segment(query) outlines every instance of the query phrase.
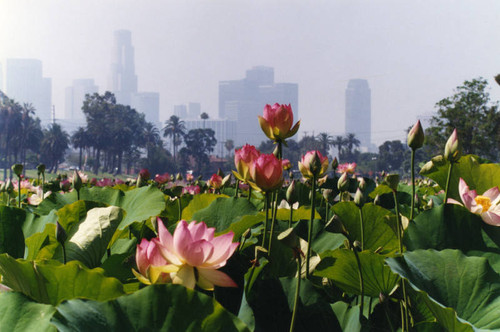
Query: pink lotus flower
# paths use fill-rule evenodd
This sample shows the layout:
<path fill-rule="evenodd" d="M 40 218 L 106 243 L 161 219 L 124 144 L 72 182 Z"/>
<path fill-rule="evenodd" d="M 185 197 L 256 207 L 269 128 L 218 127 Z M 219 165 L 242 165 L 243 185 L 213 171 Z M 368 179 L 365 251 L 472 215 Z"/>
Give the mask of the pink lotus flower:
<path fill-rule="evenodd" d="M 169 273 L 177 270 L 176 269 L 168 266 L 168 262 L 163 257 L 160 253 L 157 245 L 154 240 L 150 241 L 142 239 L 141 243 L 137 245 L 136 256 L 136 263 L 139 273 L 138 273 L 133 269 L 132 271 L 139 281 L 146 284 L 167 283 L 171 282 L 172 280 Z M 163 225 L 161 220 L 157 221 Z"/>
<path fill-rule="evenodd" d="M 449 198 L 447 202 L 448 203 L 456 204 L 464 206 L 473 213 L 480 215 L 485 223 L 495 226 L 500 226 L 500 192 L 497 186 L 489 189 L 481 195 L 477 195 L 476 190 L 469 190 L 468 184 L 460 177 L 459 186 L 459 193 L 463 204 L 453 199 Z"/>
<path fill-rule="evenodd" d="M 60 188 L 65 192 L 69 191 L 71 187 L 71 182 L 67 179 L 66 179 L 60 182 Z"/>
<path fill-rule="evenodd" d="M 221 187 L 222 183 L 222 177 L 216 174 L 213 174 L 211 178 L 208 181 L 208 185 L 214 189 L 218 189 Z"/>
<path fill-rule="evenodd" d="M 278 188 L 282 185 L 283 181 L 283 169 L 280 160 L 276 158 L 273 154 L 261 154 L 254 163 L 253 167 L 250 170 L 252 179 L 255 184 L 261 191 L 266 192 L 270 192 Z"/>
<path fill-rule="evenodd" d="M 139 175 L 140 175 L 142 180 L 146 181 L 150 179 L 150 173 L 148 169 L 144 168 L 140 170 Z"/>
<path fill-rule="evenodd" d="M 108 178 L 104 178 L 100 180 L 95 184 L 95 185 L 99 187 L 113 186 L 113 180 L 112 180 Z"/>
<path fill-rule="evenodd" d="M 354 161 L 353 163 L 345 163 L 338 165 L 337 170 L 337 172 L 341 173 L 345 173 L 354 174 L 357 165 Z"/>
<path fill-rule="evenodd" d="M 235 251 L 239 243 L 233 243 L 232 241 L 234 234 L 232 231 L 214 238 L 215 228 L 208 228 L 204 222 L 197 223 L 195 220 L 188 224 L 185 220 L 181 220 L 178 224 L 172 236 L 159 219 L 158 224 L 158 231 L 159 237 L 152 240 L 156 243 L 160 253 L 169 264 L 167 269 L 176 269 L 169 274 L 174 284 L 180 284 L 192 289 L 197 285 L 202 288 L 209 290 L 213 289 L 214 285 L 225 287 L 237 287 L 236 283 L 227 275 L 223 272 L 216 270 L 226 265 L 227 261 Z"/>
<path fill-rule="evenodd" d="M 237 171 L 234 175 L 239 179 L 246 182 L 251 179 L 250 171 L 253 167 L 255 160 L 260 156 L 260 152 L 252 145 L 246 144 L 240 149 L 235 149 L 235 164 Z"/>
<path fill-rule="evenodd" d="M 200 193 L 201 191 L 200 187 L 196 185 L 192 186 L 187 186 L 183 188 L 181 193 L 182 195 L 187 193 L 188 194 L 195 195 Z"/>
<path fill-rule="evenodd" d="M 186 180 L 187 182 L 191 182 L 195 179 L 194 178 L 193 174 L 189 173 L 187 173 L 186 176 Z"/>
<path fill-rule="evenodd" d="M 34 187 L 35 193 L 28 197 L 27 199 L 29 204 L 35 206 L 39 205 L 43 200 L 44 199 L 48 197 L 53 192 L 49 191 L 47 191 L 44 195 L 42 188 L 40 187 Z"/>
<path fill-rule="evenodd" d="M 329 161 L 327 157 L 322 155 L 321 152 L 312 150 L 314 151 L 309 151 L 304 155 L 302 157 L 298 164 L 299 165 L 299 169 L 302 174 L 304 178 L 313 178 L 313 176 L 319 177 L 325 173 L 329 165 Z"/>
<path fill-rule="evenodd" d="M 156 174 L 155 178 L 155 182 L 159 183 L 157 184 L 162 184 L 167 183 L 170 179 L 170 175 L 169 173 L 165 173 L 163 174 Z"/>
<path fill-rule="evenodd" d="M 265 106 L 263 116 L 258 117 L 260 125 L 266 136 L 272 140 L 281 141 L 295 135 L 299 128 L 300 124 L 300 119 L 292 128 L 293 122 L 293 113 L 290 105 L 281 105 L 276 102 L 273 106 L 267 105 Z"/>
<path fill-rule="evenodd" d="M 81 171 L 77 171 L 82 181 L 82 183 L 87 183 L 88 181 L 88 176 L 82 172 Z M 68 177 L 68 180 L 72 183 L 73 183 L 74 173 Z"/>

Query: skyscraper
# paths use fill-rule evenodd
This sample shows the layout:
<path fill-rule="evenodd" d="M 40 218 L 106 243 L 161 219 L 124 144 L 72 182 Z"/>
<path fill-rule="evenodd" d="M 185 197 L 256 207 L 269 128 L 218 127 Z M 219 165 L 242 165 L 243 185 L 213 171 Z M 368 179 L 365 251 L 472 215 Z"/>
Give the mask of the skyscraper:
<path fill-rule="evenodd" d="M 77 79 L 73 81 L 73 85 L 66 88 L 65 93 L 65 128 L 70 132 L 74 131 L 77 127 L 85 125 L 85 117 L 83 113 L 82 108 L 85 98 L 87 94 L 91 95 L 98 92 L 98 88 L 95 84 L 93 79 Z"/>
<path fill-rule="evenodd" d="M 351 79 L 348 83 L 346 91 L 345 108 L 345 130 L 346 134 L 353 133 L 360 142 L 360 147 L 362 151 L 367 151 L 371 150 L 371 91 L 368 84 L 368 81 L 363 79 Z"/>
<path fill-rule="evenodd" d="M 132 94 L 131 101 L 131 107 L 137 111 L 145 114 L 146 121 L 150 122 L 157 126 L 160 126 L 159 117 L 159 93 L 155 92 L 141 92 Z"/>
<path fill-rule="evenodd" d="M 114 34 L 113 55 L 111 67 L 110 89 L 115 95 L 118 104 L 131 105 L 131 98 L 132 94 L 137 92 L 138 84 L 138 80 L 135 73 L 134 50 L 131 41 L 131 32 L 127 30 L 116 30 Z"/>
<path fill-rule="evenodd" d="M 251 69 L 246 71 L 246 77 L 240 80 L 224 81 L 219 82 L 219 118 L 236 121 L 236 136 L 234 139 L 236 146 L 240 146 L 246 143 L 258 145 L 266 139 L 258 123 L 258 116 L 263 114 L 264 105 L 273 103 L 291 104 L 294 115 L 294 122 L 298 121 L 298 84 L 292 83 L 274 83 L 274 69 L 270 67 L 260 66 L 256 66 Z"/>
<path fill-rule="evenodd" d="M 42 61 L 35 59 L 7 59 L 6 66 L 6 93 L 8 97 L 13 99 L 21 104 L 27 103 L 31 103 L 34 107 L 36 111 L 36 116 L 39 117 L 43 125 L 50 123 L 51 117 L 51 107 L 52 103 L 51 96 L 52 90 L 51 79 L 43 77 L 42 72 Z"/>

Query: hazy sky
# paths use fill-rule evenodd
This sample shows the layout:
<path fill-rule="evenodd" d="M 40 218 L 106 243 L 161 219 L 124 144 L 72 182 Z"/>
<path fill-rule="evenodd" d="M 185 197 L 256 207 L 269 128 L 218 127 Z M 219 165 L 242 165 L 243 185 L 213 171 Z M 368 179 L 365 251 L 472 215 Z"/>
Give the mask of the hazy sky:
<path fill-rule="evenodd" d="M 372 94 L 372 140 L 379 144 L 388 139 L 404 138 L 403 131 L 415 122 L 418 115 L 432 113 L 437 101 L 452 94 L 454 88 L 465 80 L 483 76 L 493 83 L 492 77 L 500 71 L 500 0 L 440 1 L 368 1 L 338 0 L 318 1 L 236 0 L 174 1 L 88 0 L 54 1 L 0 0 L 0 60 L 5 71 L 5 58 L 36 58 L 43 61 L 44 76 L 52 78 L 53 99 L 57 117 L 62 117 L 64 110 L 64 89 L 77 78 L 94 78 L 102 93 L 108 87 L 113 31 L 119 29 L 131 29 L 140 91 L 160 91 L 160 119 L 164 120 L 172 114 L 174 104 L 197 101 L 211 117 L 218 117 L 218 81 L 244 78 L 246 70 L 256 65 L 274 66 L 276 82 L 293 82 L 299 84 L 299 109 L 303 132 L 341 134 L 344 130 L 344 107 L 346 82 L 352 78 L 368 79 Z M 500 100 L 500 86 L 490 84 L 492 99 Z"/>

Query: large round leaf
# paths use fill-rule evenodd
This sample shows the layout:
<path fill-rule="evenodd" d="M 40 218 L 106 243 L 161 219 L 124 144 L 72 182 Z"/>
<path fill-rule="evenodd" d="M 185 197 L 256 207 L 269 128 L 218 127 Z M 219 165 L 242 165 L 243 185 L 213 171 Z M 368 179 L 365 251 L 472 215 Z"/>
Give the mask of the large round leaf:
<path fill-rule="evenodd" d="M 476 257 L 467 257 L 459 251 L 447 249 L 442 251 L 428 250 L 419 250 L 405 253 L 403 257 L 388 258 L 387 263 L 394 272 L 407 279 L 415 289 L 426 292 L 433 301 L 428 305 L 438 319 L 448 330 L 456 331 L 461 329 L 472 330 L 467 327 L 457 328 L 458 323 L 454 317 L 451 308 L 455 311 L 459 321 L 471 325 L 475 328 L 487 330 L 500 330 L 500 278 L 500 277 L 490 266 L 486 258 Z"/>
<path fill-rule="evenodd" d="M 202 209 L 206 208 L 215 200 L 220 197 L 228 197 L 224 195 L 208 194 L 199 194 L 194 196 L 186 208 L 182 207 L 182 219 L 189 221 L 193 219 L 193 215 L 198 211 Z"/>
<path fill-rule="evenodd" d="M 382 253 L 394 252 L 399 248 L 397 236 L 389 224 L 392 213 L 388 210 L 376 205 L 369 203 L 364 205 L 362 209 L 363 215 L 364 243 L 363 249 L 373 251 L 382 248 Z M 356 240 L 361 241 L 360 210 L 353 202 L 341 202 L 333 206 L 333 210 L 339 217 L 347 230 L 352 241 Z"/>
<path fill-rule="evenodd" d="M 330 279 L 339 287 L 348 293 L 360 295 L 361 293 L 359 273 L 356 257 L 353 251 L 339 248 L 335 250 L 326 252 L 320 255 L 321 261 L 314 271 L 314 275 Z M 391 271 L 391 269 L 384 264 L 384 256 L 365 251 L 358 253 L 360 261 L 364 285 L 364 294 L 367 296 L 378 297 L 380 293 L 389 294 L 394 290 L 399 281 L 399 277 Z"/>
<path fill-rule="evenodd" d="M 52 260 L 39 262 L 35 261 L 29 261 L 20 259 L 16 260 L 3 253 L 0 257 L 0 275 L 2 275 L 2 283 L 16 291 L 21 292 L 39 302 L 55 305 L 64 300 L 79 297 L 98 300 L 106 300 L 118 297 L 124 293 L 122 284 L 116 278 L 109 278 L 105 276 L 102 269 L 94 269 L 90 270 L 77 261 L 73 261 L 64 265 L 57 261 Z"/>
<path fill-rule="evenodd" d="M 217 232 L 223 231 L 229 228 L 233 222 L 241 220 L 244 216 L 257 214 L 258 212 L 254 205 L 244 198 L 232 198 L 218 197 L 207 207 L 194 213 L 192 217 L 193 220 L 203 221 L 210 227 L 215 227 Z"/>
<path fill-rule="evenodd" d="M 466 155 L 461 157 L 459 161 L 454 164 L 449 189 L 449 196 L 460 201 L 458 189 L 459 179 L 462 177 L 471 189 L 476 189 L 478 194 L 482 194 L 487 190 L 496 186 L 500 187 L 500 164 L 480 163 L 479 158 L 473 155 Z M 446 185 L 449 163 L 444 160 L 441 155 L 430 160 L 422 169 L 420 173 L 434 180 L 444 189 Z"/>
<path fill-rule="evenodd" d="M 55 327 L 49 322 L 56 309 L 52 305 L 42 304 L 34 302 L 24 295 L 17 292 L 6 292 L 4 293 L 0 293 L 0 325 L 3 331 L 18 332 L 34 331 L 41 332 L 49 332 L 56 331 Z"/>
<path fill-rule="evenodd" d="M 168 284 L 149 286 L 130 295 L 106 302 L 102 302 L 79 300 L 70 300 L 61 304 L 57 307 L 58 313 L 53 317 L 52 322 L 61 331 L 173 331 L 212 332 L 249 331 L 243 322 L 233 315 L 226 311 L 223 307 L 210 297 L 197 291 L 191 290 L 179 285 Z"/>
<path fill-rule="evenodd" d="M 24 256 L 24 251 L 25 247 L 24 238 L 21 226 L 26 217 L 26 214 L 24 210 L 16 208 L 4 206 L 0 206 L 0 253 L 7 253 L 13 257 L 20 258 Z"/>

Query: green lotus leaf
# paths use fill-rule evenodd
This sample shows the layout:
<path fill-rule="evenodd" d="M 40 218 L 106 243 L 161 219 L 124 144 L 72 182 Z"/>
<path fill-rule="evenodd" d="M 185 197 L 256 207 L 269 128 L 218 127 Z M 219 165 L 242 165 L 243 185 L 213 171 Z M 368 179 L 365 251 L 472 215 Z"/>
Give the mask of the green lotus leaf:
<path fill-rule="evenodd" d="M 24 210 L 12 207 L 0 206 L 0 253 L 7 253 L 13 257 L 20 258 L 24 256 L 25 244 L 23 232 L 21 226 L 26 217 L 26 213 Z"/>
<path fill-rule="evenodd" d="M 51 317 L 56 311 L 55 307 L 51 305 L 37 303 L 20 293 L 16 292 L 7 292 L 3 293 L 0 293 L 0 324 L 2 330 L 14 332 L 28 332 L 32 331 L 41 332 L 55 332 L 56 329 L 50 322 Z"/>

